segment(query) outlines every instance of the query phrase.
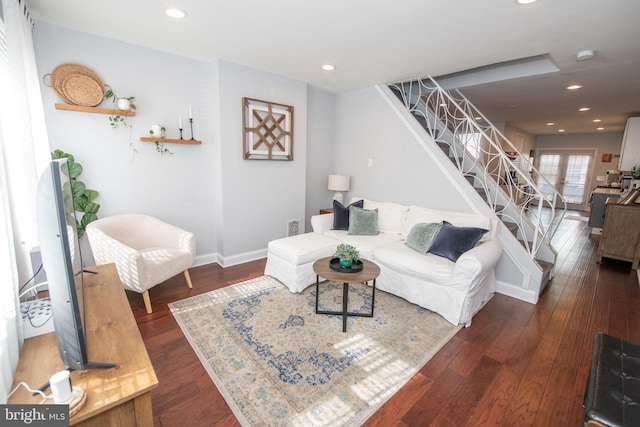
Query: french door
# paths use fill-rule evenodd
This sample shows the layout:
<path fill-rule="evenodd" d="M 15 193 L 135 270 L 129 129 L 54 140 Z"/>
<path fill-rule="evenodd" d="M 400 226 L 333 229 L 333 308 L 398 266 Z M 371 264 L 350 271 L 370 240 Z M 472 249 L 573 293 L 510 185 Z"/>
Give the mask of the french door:
<path fill-rule="evenodd" d="M 594 150 L 540 150 L 536 159 L 537 169 L 546 179 L 548 183 L 538 177 L 536 178 L 538 186 L 546 198 L 551 198 L 555 190 L 565 197 L 568 209 L 587 210 L 590 190 L 589 185 L 592 174 L 593 162 L 595 154 Z"/>

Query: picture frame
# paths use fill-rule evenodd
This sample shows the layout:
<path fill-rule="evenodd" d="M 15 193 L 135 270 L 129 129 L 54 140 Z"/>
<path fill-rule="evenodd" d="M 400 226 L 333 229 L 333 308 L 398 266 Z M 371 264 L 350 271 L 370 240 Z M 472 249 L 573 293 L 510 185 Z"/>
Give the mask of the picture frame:
<path fill-rule="evenodd" d="M 278 160 L 293 161 L 293 140 L 294 107 L 278 103 L 245 97 L 242 99 L 243 131 L 243 159 L 248 160 Z"/>

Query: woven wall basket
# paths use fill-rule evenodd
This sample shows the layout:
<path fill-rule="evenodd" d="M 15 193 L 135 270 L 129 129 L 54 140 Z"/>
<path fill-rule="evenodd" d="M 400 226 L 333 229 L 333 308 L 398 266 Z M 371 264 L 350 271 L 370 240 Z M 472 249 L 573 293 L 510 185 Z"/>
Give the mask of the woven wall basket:
<path fill-rule="evenodd" d="M 52 73 L 44 76 L 44 81 L 45 85 L 52 87 L 56 93 L 61 99 L 70 104 L 82 106 L 96 106 L 104 99 L 105 89 L 105 85 L 97 74 L 92 70 L 79 64 L 68 63 L 57 66 Z M 46 78 L 49 77 L 50 82 L 48 84 Z"/>

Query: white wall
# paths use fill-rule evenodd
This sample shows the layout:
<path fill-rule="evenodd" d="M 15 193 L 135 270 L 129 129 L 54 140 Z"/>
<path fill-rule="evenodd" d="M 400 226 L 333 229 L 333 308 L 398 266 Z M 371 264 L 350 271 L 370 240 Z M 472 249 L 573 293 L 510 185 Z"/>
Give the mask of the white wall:
<path fill-rule="evenodd" d="M 336 118 L 335 113 L 336 95 L 309 86 L 307 98 L 308 102 L 308 145 L 307 166 L 306 229 L 311 232 L 310 217 L 319 213 L 320 209 L 332 207 L 333 193 L 328 191 L 328 175 L 335 173 L 333 165 L 333 159 L 336 135 L 335 128 Z"/>
<path fill-rule="evenodd" d="M 100 194 L 96 201 L 101 204 L 99 218 L 121 213 L 143 213 L 152 215 L 194 232 L 197 237 L 199 254 L 216 252 L 214 223 L 210 220 L 213 215 L 213 197 L 210 188 L 215 176 L 220 172 L 211 167 L 214 156 L 213 136 L 206 124 L 208 112 L 212 110 L 214 95 L 210 85 L 212 65 L 70 30 L 38 21 L 34 30 L 34 41 L 40 76 L 51 73 L 56 66 L 67 62 L 77 63 L 90 67 L 120 96 L 134 96 L 137 107 L 136 116 L 127 120 L 133 125 L 131 139 L 138 153 L 133 158 L 129 140 L 129 128 L 122 126 L 115 130 L 110 128 L 107 115 L 57 110 L 53 104 L 62 102 L 51 87 L 42 86 L 44 107 L 51 149 L 59 148 L 74 155 L 84 168 L 81 178 L 89 188 L 97 190 Z M 155 123 L 163 124 L 167 130 L 167 137 L 178 138 L 178 117 L 182 116 L 185 138 L 191 137 L 188 127 L 189 107 L 193 110 L 195 138 L 203 140 L 203 145 L 166 144 L 174 155 L 161 155 L 155 151 L 155 144 L 140 142 L 140 137 L 147 136 L 151 125 Z M 105 101 L 100 106 L 112 108 L 110 101 Z"/>
<path fill-rule="evenodd" d="M 62 102 L 52 88 L 43 86 L 43 100 L 51 147 L 72 153 L 85 169 L 81 177 L 88 187 L 99 191 L 100 217 L 133 212 L 150 214 L 194 232 L 197 239 L 197 264 L 218 261 L 225 265 L 263 256 L 269 240 L 286 235 L 287 219 L 300 219 L 304 226 L 305 206 L 306 125 L 307 87 L 304 83 L 223 61 L 201 62 L 67 29 L 42 22 L 35 22 L 34 41 L 40 76 L 49 73 L 59 64 L 72 62 L 91 67 L 120 96 L 136 96 L 137 114 L 128 121 L 133 124 L 132 141 L 138 152 L 132 160 L 128 128 L 110 129 L 107 115 L 56 110 L 53 104 Z M 283 103 L 295 107 L 294 144 L 294 162 L 242 160 L 242 96 Z M 152 143 L 140 142 L 140 136 L 147 136 L 151 124 L 160 123 L 167 127 L 167 138 L 178 138 L 178 117 L 182 116 L 185 138 L 191 137 L 188 119 L 190 106 L 193 110 L 195 138 L 203 141 L 201 145 L 166 144 L 174 155 L 159 155 Z M 112 107 L 106 100 L 99 106 Z"/>
<path fill-rule="evenodd" d="M 345 202 L 356 196 L 382 201 L 394 201 L 399 203 L 466 212 L 471 211 L 467 203 L 458 196 L 451 197 L 455 190 L 453 184 L 445 177 L 437 164 L 422 147 L 411 132 L 374 87 L 338 94 L 336 109 L 336 142 L 334 146 L 334 159 L 336 172 L 352 175 L 351 190 L 345 197 Z M 373 164 L 369 168 L 369 158 Z"/>
<path fill-rule="evenodd" d="M 213 124 L 221 129 L 221 146 L 222 224 L 222 240 L 225 265 L 244 261 L 255 252 L 255 257 L 267 255 L 265 251 L 268 241 L 287 236 L 287 225 L 289 220 L 298 219 L 304 228 L 305 209 L 307 110 L 307 87 L 305 83 L 220 60 L 219 78 L 220 94 L 220 121 Z M 246 97 L 274 102 L 294 107 L 294 161 L 244 160 L 242 148 L 242 97 Z"/>

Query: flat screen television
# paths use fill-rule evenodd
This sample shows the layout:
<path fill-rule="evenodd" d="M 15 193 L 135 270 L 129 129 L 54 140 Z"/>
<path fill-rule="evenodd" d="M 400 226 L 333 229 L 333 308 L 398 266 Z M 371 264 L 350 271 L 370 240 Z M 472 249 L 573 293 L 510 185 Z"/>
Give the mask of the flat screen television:
<path fill-rule="evenodd" d="M 85 332 L 84 287 L 84 274 L 90 272 L 83 270 L 82 259 L 78 237 L 71 181 L 68 176 L 68 165 L 66 159 L 58 159 L 51 162 L 41 175 L 38 185 L 36 210 L 42 260 L 47 277 L 56 339 L 60 356 L 67 370 L 83 370 L 93 368 L 108 368 L 116 366 L 109 363 L 89 362 L 87 354 L 87 345 Z"/>

